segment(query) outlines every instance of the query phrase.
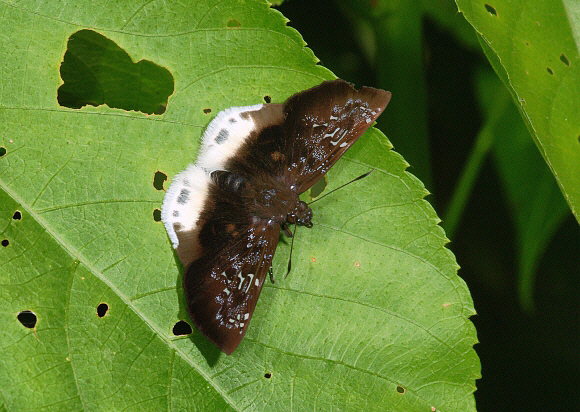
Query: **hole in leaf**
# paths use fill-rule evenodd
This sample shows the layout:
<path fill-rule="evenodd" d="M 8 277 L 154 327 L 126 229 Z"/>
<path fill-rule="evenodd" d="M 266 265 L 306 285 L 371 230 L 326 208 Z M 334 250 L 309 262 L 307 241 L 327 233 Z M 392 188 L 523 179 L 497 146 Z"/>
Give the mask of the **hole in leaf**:
<path fill-rule="evenodd" d="M 398 393 L 403 394 L 406 392 L 405 388 L 401 386 L 397 386 L 396 390 L 397 390 Z"/>
<path fill-rule="evenodd" d="M 6 148 L 4 147 L 0 147 L 0 157 L 3 157 L 7 152 Z"/>
<path fill-rule="evenodd" d="M 266 379 L 270 379 L 272 375 L 271 373 L 265 373 L 264 376 Z"/>
<path fill-rule="evenodd" d="M 179 320 L 173 327 L 173 333 L 176 337 L 177 336 L 189 335 L 193 333 L 192 327 L 186 322 L 182 320 Z"/>
<path fill-rule="evenodd" d="M 153 213 L 153 217 L 154 221 L 158 222 L 161 221 L 161 210 L 159 209 L 154 209 Z"/>
<path fill-rule="evenodd" d="M 1 241 L 1 245 L 4 247 L 7 247 L 10 243 L 8 239 L 4 239 Z"/>
<path fill-rule="evenodd" d="M 101 318 L 105 316 L 107 314 L 109 307 L 106 303 L 100 303 L 97 307 L 97 315 Z"/>
<path fill-rule="evenodd" d="M 488 4 L 485 4 L 485 7 L 487 11 L 491 14 L 495 16 L 497 16 L 497 13 L 495 8 Z"/>
<path fill-rule="evenodd" d="M 207 114 L 211 113 L 212 109 L 210 108 L 206 108 L 202 110 L 204 111 L 203 112 L 206 114 Z"/>
<path fill-rule="evenodd" d="M 271 97 L 269 95 L 265 95 L 267 96 L 264 96 L 264 101 L 269 104 L 270 102 L 271 104 Z"/>
<path fill-rule="evenodd" d="M 241 27 L 241 23 L 237 20 L 232 18 L 227 23 L 227 28 L 237 28 Z"/>
<path fill-rule="evenodd" d="M 168 70 L 148 60 L 144 60 L 134 63 L 129 55 L 113 41 L 92 30 L 84 29 L 71 34 L 60 68 L 61 77 L 64 83 L 59 87 L 57 97 L 59 105 L 73 109 L 79 109 L 86 105 L 99 106 L 105 104 L 112 108 L 137 111 L 149 114 L 161 114 L 165 112 L 168 102 L 168 97 L 174 92 L 174 78 Z"/>
<path fill-rule="evenodd" d="M 164 190 L 163 184 L 167 179 L 167 175 L 162 172 L 158 171 L 156 171 L 154 175 L 153 184 L 154 188 L 158 190 Z"/>
<path fill-rule="evenodd" d="M 547 70 L 550 75 L 553 75 L 553 72 L 551 68 L 547 67 Z"/>
<path fill-rule="evenodd" d="M 310 197 L 314 198 L 318 197 L 325 189 L 327 185 L 327 182 L 325 176 L 324 176 L 318 180 L 311 188 Z"/>
<path fill-rule="evenodd" d="M 14 219 L 12 220 L 21 220 L 22 216 L 20 211 L 16 210 L 18 211 L 15 211 L 12 218 Z"/>
<path fill-rule="evenodd" d="M 567 66 L 571 65 L 570 64 L 568 59 L 563 53 L 560 57 L 560 60 Z"/>
<path fill-rule="evenodd" d="M 31 311 L 29 310 L 25 310 L 20 312 L 17 316 L 17 318 L 23 326 L 30 329 L 34 328 L 37 322 L 37 316 Z"/>

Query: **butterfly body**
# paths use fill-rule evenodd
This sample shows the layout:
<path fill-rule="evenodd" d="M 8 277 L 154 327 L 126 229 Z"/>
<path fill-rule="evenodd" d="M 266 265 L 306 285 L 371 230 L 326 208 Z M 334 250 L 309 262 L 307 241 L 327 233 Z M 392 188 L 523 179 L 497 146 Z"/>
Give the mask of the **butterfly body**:
<path fill-rule="evenodd" d="M 334 80 L 320 85 L 290 97 L 284 104 L 269 104 L 231 108 L 221 112 L 210 124 L 205 132 L 197 162 L 175 177 L 165 197 L 162 209 L 162 219 L 179 257 L 185 268 L 184 287 L 188 311 L 197 328 L 228 355 L 235 350 L 245 334 L 276 248 L 281 228 L 288 234 L 287 223 L 312 227 L 312 210 L 298 196 L 311 187 L 342 155 L 383 111 L 390 98 L 390 93 L 366 87 L 358 91 L 342 80 Z"/>

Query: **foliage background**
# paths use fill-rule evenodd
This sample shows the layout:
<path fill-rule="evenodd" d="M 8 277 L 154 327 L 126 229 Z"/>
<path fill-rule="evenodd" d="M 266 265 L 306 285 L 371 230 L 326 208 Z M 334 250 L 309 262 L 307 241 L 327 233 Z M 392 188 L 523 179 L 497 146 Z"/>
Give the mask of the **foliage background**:
<path fill-rule="evenodd" d="M 550 170 L 534 142 L 508 90 L 493 71 L 475 31 L 452 1 L 371 2 L 337 1 L 332 8 L 324 1 L 292 1 L 284 2 L 281 8 L 324 64 L 338 75 L 361 84 L 375 84 L 395 93 L 389 109 L 401 102 L 396 119 L 381 117 L 379 126 L 411 165 L 410 170 L 421 178 L 432 193 L 430 199 L 441 217 L 461 269 L 458 274 L 468 283 L 478 314 L 474 319 L 480 343 L 475 348 L 482 361 L 482 378 L 477 381 L 476 402 L 479 411 L 516 410 L 575 410 L 580 400 L 580 354 L 577 344 L 580 331 L 580 229 Z M 559 59 L 562 43 L 574 45 L 568 58 L 576 80 L 579 75 L 577 6 L 570 2 L 458 2 L 473 23 L 474 10 L 482 10 L 480 18 L 513 29 L 503 41 L 496 39 L 495 46 L 508 48 L 531 70 L 537 68 L 550 80 L 547 65 L 563 77 L 566 67 Z M 518 24 L 506 23 L 507 9 L 517 11 L 517 23 L 529 18 L 537 26 L 561 18 L 539 42 L 546 46 L 531 56 L 524 54 L 513 45 L 538 35 L 517 32 Z M 561 88 L 568 94 L 570 128 L 580 135 L 580 115 L 575 94 L 579 86 L 576 81 Z M 539 82 L 532 85 L 531 93 L 548 93 L 547 88 Z M 577 162 L 580 142 L 569 156 Z M 489 37 L 499 35 L 493 28 L 483 32 Z M 495 7 L 496 17 L 487 10 L 486 6 Z M 386 29 L 381 23 L 390 20 Z"/>
<path fill-rule="evenodd" d="M 337 75 L 360 85 L 374 85 L 394 92 L 394 98 L 379 124 L 433 195 L 430 199 L 443 223 L 475 301 L 483 374 L 475 396 L 480 410 L 571 410 L 578 404 L 579 362 L 576 344 L 579 324 L 578 280 L 580 233 L 568 205 L 577 211 L 578 189 L 574 185 L 577 150 L 560 162 L 550 157 L 566 131 L 578 132 L 577 94 L 578 12 L 571 2 L 558 3 L 556 9 L 545 9 L 545 2 L 457 2 L 478 33 L 477 37 L 452 2 L 289 1 L 280 8 L 314 51 L 302 49 L 300 36 L 285 31 L 280 19 L 258 21 L 264 8 L 257 2 L 215 2 L 216 8 L 202 9 L 207 2 L 192 2 L 187 15 L 169 14 L 165 17 L 179 35 L 169 51 L 166 33 L 157 33 L 150 17 L 169 10 L 151 3 L 135 10 L 126 2 L 127 9 L 64 7 L 58 2 L 3 2 L 2 63 L 1 115 L 2 167 L 4 236 L 13 243 L 3 245 L 2 298 L 2 351 L 2 405 L 5 410 L 17 400 L 59 411 L 96 398 L 103 409 L 108 405 L 172 409 L 197 407 L 211 409 L 280 406 L 297 387 L 296 405 L 308 406 L 317 387 L 316 406 L 364 405 L 377 407 L 396 398 L 402 411 L 422 405 L 424 400 L 396 395 L 394 379 L 387 394 L 378 389 L 367 396 L 356 373 L 337 374 L 344 366 L 333 350 L 352 347 L 340 335 L 358 337 L 364 353 L 381 353 L 381 362 L 368 361 L 371 371 L 404 380 L 407 371 L 424 371 L 426 385 L 415 386 L 449 402 L 447 410 L 467 410 L 474 406 L 470 398 L 449 397 L 450 389 L 465 397 L 480 370 L 471 350 L 475 334 L 466 318 L 472 311 L 465 287 L 454 275 L 454 260 L 445 252 L 431 260 L 445 267 L 444 274 L 424 278 L 461 291 L 458 333 L 448 340 L 462 349 L 448 357 L 425 348 L 425 356 L 393 356 L 393 349 L 424 349 L 412 327 L 399 328 L 400 336 L 385 332 L 386 323 L 375 329 L 361 326 L 350 310 L 332 312 L 336 301 L 320 311 L 339 323 L 329 328 L 325 317 L 311 317 L 307 305 L 320 302 L 308 293 L 333 291 L 341 297 L 357 292 L 343 276 L 353 268 L 341 267 L 342 282 L 328 276 L 291 278 L 264 291 L 252 334 L 245 339 L 246 350 L 224 360 L 200 339 L 175 339 L 166 320 L 177 316 L 176 269 L 151 210 L 160 202 L 160 189 L 151 187 L 151 166 L 167 167 L 167 157 L 183 157 L 183 141 L 195 153 L 195 138 L 205 122 L 203 114 L 183 104 L 192 101 L 203 107 L 253 96 L 240 79 L 221 76 L 205 90 L 180 89 L 173 102 L 178 109 L 161 121 L 135 113 L 119 114 L 108 107 L 123 107 L 126 102 L 82 110 L 82 118 L 57 106 L 51 86 L 60 83 L 57 66 L 66 46 L 53 27 L 66 34 L 85 27 L 112 28 L 109 34 L 132 51 L 134 61 L 153 55 L 180 69 L 177 79 L 203 78 L 205 69 L 186 40 L 189 20 L 209 25 L 193 32 L 219 36 L 241 25 L 236 18 L 226 19 L 223 10 L 258 28 L 249 42 L 234 47 L 259 46 L 256 78 L 275 101 L 331 75 L 324 67 L 311 68 L 315 55 Z M 368 180 L 357 187 L 365 195 L 343 202 L 350 195 L 342 193 L 322 209 L 335 216 L 347 215 L 356 201 L 386 206 L 379 187 L 410 198 L 424 217 L 406 231 L 396 231 L 408 216 L 406 207 L 382 233 L 363 219 L 348 228 L 414 248 L 414 227 L 430 233 L 428 244 L 416 244 L 417 253 L 442 250 L 444 241 L 432 210 L 421 200 L 424 193 L 418 180 L 405 173 L 403 162 L 375 131 L 332 170 L 330 180 L 361 172 L 375 164 L 387 167 L 395 182 L 404 181 L 408 192 L 383 179 Z M 422 282 L 420 276 L 403 276 L 408 268 L 396 253 L 387 261 L 383 249 L 371 250 L 362 242 L 358 255 L 371 258 L 369 266 L 390 263 L 388 272 L 399 272 L 400 313 L 453 322 L 454 317 L 424 308 L 424 303 L 446 299 L 438 290 L 439 284 Z M 528 33 L 514 33 L 514 15 L 551 30 L 533 37 L 534 53 L 515 53 L 506 40 L 523 40 Z M 371 305 L 398 305 L 395 294 L 382 301 L 383 270 L 366 270 L 364 279 Z M 13 312 L 32 303 L 42 318 L 38 331 L 23 331 Z M 559 109 L 545 118 L 543 130 L 533 129 L 538 116 L 523 103 L 544 103 L 556 95 Z M 219 48 L 208 49 L 218 68 L 249 60 L 247 55 L 230 55 Z M 296 77 L 279 76 L 279 56 L 294 49 Z M 297 263 L 305 250 L 321 250 L 320 236 L 305 234 L 295 253 Z M 524 64 L 537 81 L 522 88 L 511 70 Z M 96 317 L 94 305 L 106 300 L 112 308 L 103 322 Z M 341 222 L 321 217 L 319 228 L 326 230 Z M 318 329 L 330 333 L 313 347 L 300 344 L 319 338 Z M 409 305 L 410 291 L 431 286 Z M 280 245 L 277 263 L 284 261 L 288 245 Z M 141 111 L 161 114 L 164 103 Z M 297 270 L 321 272 L 300 262 Z M 135 216 L 144 217 L 144 224 L 134 227 Z M 426 363 L 407 368 L 408 363 L 423 359 Z M 365 383 L 374 384 L 374 377 L 364 375 Z M 438 381 L 429 380 L 433 373 L 442 373 Z M 12 213 L 28 204 L 20 217 Z M 277 352 L 280 341 L 288 353 Z M 222 90 L 238 87 L 230 96 Z M 557 79 L 560 93 L 552 93 Z"/>

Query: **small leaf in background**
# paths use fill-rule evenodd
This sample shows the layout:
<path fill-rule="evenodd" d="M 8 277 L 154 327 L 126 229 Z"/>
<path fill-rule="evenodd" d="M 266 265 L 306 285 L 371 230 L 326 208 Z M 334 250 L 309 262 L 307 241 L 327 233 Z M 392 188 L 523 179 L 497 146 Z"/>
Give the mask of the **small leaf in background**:
<path fill-rule="evenodd" d="M 543 157 L 555 176 L 566 199 L 578 221 L 580 221 L 580 115 L 580 69 L 580 42 L 576 2 L 508 1 L 457 0 L 459 9 L 473 26 L 480 37 L 482 46 L 495 70 L 511 93 Z"/>
<path fill-rule="evenodd" d="M 520 302 L 526 311 L 533 310 L 533 293 L 538 262 L 547 246 L 559 227 L 569 214 L 570 210 L 563 197 L 555 179 L 539 153 L 516 107 L 511 101 L 500 111 L 494 110 L 498 105 L 498 100 L 503 101 L 509 97 L 507 91 L 495 75 L 483 71 L 478 74 L 477 82 L 480 98 L 487 117 L 486 122 L 493 125 L 492 133 L 494 137 L 493 144 L 494 154 L 501 179 L 504 185 L 504 191 L 510 202 L 518 236 L 518 262 L 519 294 Z"/>

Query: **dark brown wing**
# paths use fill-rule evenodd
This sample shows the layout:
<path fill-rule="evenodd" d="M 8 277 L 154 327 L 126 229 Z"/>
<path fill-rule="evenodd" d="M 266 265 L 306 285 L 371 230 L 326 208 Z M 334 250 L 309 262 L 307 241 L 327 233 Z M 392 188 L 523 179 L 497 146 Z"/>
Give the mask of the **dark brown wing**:
<path fill-rule="evenodd" d="M 357 91 L 348 83 L 340 79 L 325 82 L 315 87 L 291 96 L 284 104 L 265 104 L 261 109 L 245 113 L 253 118 L 255 125 L 248 138 L 237 153 L 228 160 L 224 169 L 247 177 L 261 179 L 260 175 L 277 176 L 284 179 L 299 194 L 311 187 L 335 163 L 381 114 L 390 100 L 391 93 L 383 90 L 365 87 Z"/>
<path fill-rule="evenodd" d="M 200 219 L 199 246 L 203 252 L 201 257 L 193 262 L 187 267 L 184 278 L 184 287 L 188 311 L 197 329 L 224 352 L 229 355 L 236 349 L 246 332 L 277 245 L 280 229 L 279 225 L 268 225 L 266 221 L 253 219 L 245 213 L 246 208 L 242 207 L 241 198 L 234 193 L 224 191 L 212 186 L 204 211 Z"/>
<path fill-rule="evenodd" d="M 299 194 L 310 188 L 335 163 L 381 114 L 390 100 L 391 93 L 380 89 L 364 87 L 357 91 L 348 82 L 338 79 L 325 82 L 315 87 L 294 95 L 287 100 L 284 106 L 284 128 L 287 144 L 291 146 L 284 149 L 289 155 L 287 164 L 292 170 L 292 174 L 296 176 L 297 190 Z"/>

